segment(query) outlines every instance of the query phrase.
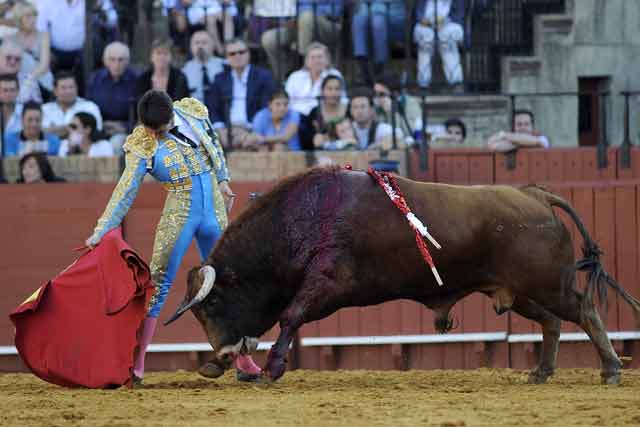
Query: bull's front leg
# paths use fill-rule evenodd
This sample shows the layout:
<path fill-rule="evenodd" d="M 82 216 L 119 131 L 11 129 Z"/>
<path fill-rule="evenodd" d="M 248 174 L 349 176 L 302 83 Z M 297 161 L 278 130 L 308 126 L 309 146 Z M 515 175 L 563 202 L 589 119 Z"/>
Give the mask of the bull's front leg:
<path fill-rule="evenodd" d="M 330 314 L 336 310 L 335 299 L 339 291 L 335 281 L 321 274 L 308 277 L 294 298 L 281 316 L 279 321 L 280 333 L 268 356 L 264 371 L 273 381 L 279 379 L 284 373 L 286 369 L 286 355 L 292 340 L 296 332 L 304 323 L 316 320 Z"/>

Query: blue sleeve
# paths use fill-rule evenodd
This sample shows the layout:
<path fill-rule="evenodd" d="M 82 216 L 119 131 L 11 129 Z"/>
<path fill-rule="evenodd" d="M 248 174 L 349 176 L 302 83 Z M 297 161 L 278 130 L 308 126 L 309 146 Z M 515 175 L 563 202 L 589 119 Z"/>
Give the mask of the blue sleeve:
<path fill-rule="evenodd" d="M 130 152 L 126 154 L 126 167 L 115 188 L 104 212 L 98 221 L 91 239 L 97 242 L 110 230 L 120 225 L 124 217 L 132 205 L 139 190 L 144 177 L 147 172 L 147 161 Z"/>
<path fill-rule="evenodd" d="M 263 108 L 255 115 L 252 124 L 252 130 L 256 133 L 265 136 L 267 132 L 268 128 L 267 121 L 269 117 L 270 113 L 269 109 Z"/>
<path fill-rule="evenodd" d="M 13 132 L 6 135 L 5 144 L 5 156 L 18 156 L 19 136 L 20 134 L 17 132 Z"/>
<path fill-rule="evenodd" d="M 61 143 L 61 142 L 58 136 L 54 134 L 48 134 L 47 133 L 46 138 L 48 142 L 48 155 L 53 156 L 58 156 Z"/>

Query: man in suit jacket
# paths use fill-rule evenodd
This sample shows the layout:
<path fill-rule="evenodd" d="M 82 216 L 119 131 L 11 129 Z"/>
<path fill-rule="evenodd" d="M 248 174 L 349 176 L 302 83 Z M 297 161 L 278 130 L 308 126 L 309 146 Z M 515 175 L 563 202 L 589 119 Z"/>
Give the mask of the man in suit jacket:
<path fill-rule="evenodd" d="M 229 66 L 215 77 L 213 84 L 205 99 L 213 126 L 217 130 L 223 145 L 228 148 L 255 149 L 247 138 L 251 130 L 251 122 L 254 116 L 260 109 L 265 108 L 271 95 L 275 91 L 276 84 L 270 71 L 250 64 L 250 55 L 248 47 L 245 41 L 241 39 L 233 39 L 225 42 L 225 53 Z"/>

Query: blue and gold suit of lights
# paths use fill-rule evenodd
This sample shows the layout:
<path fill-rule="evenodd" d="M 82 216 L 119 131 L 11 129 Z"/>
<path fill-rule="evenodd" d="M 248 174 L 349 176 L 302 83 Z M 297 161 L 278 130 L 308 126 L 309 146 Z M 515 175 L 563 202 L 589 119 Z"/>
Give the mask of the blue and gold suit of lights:
<path fill-rule="evenodd" d="M 201 260 L 206 258 L 227 224 L 227 218 L 224 201 L 218 186 L 221 182 L 230 180 L 223 151 L 215 133 L 211 132 L 207 108 L 193 97 L 174 102 L 174 112 L 188 124 L 199 139 L 199 144 L 194 148 L 168 133 L 158 138 L 141 126 L 136 127 L 123 146 L 126 158 L 126 167 L 103 214 L 99 220 L 90 241 L 99 241 L 105 233 L 119 225 L 131 206 L 146 174 L 150 174 L 165 186 L 168 192 L 163 211 L 157 228 L 150 267 L 155 290 L 148 309 L 148 317 L 158 317 L 171 287 L 182 259 L 195 236 Z"/>

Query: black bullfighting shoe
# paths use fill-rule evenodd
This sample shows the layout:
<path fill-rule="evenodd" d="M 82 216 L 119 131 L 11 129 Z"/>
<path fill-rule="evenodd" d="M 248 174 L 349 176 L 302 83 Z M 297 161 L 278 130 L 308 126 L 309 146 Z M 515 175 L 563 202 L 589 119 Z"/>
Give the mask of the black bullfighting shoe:
<path fill-rule="evenodd" d="M 262 372 L 253 374 L 253 373 L 246 372 L 239 369 L 236 369 L 236 377 L 238 381 L 243 382 L 259 383 L 263 381 L 263 374 Z"/>
<path fill-rule="evenodd" d="M 131 376 L 131 388 L 135 389 L 138 388 L 144 388 L 143 379 L 133 374 Z"/>

